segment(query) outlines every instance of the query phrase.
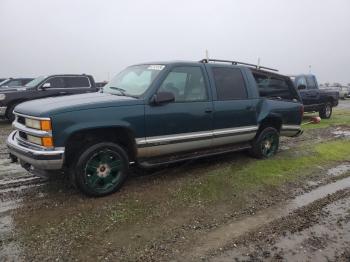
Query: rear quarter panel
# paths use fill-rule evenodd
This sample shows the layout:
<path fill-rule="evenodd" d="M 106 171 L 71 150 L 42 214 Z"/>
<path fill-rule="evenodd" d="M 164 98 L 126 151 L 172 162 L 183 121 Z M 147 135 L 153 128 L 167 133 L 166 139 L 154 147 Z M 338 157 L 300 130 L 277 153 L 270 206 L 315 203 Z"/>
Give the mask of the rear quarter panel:
<path fill-rule="evenodd" d="M 257 109 L 258 115 L 258 122 L 259 124 L 265 119 L 270 116 L 279 117 L 282 121 L 282 125 L 300 125 L 302 121 L 302 116 L 301 111 L 302 105 L 298 102 L 279 100 L 275 100 L 264 98 L 260 98 Z"/>

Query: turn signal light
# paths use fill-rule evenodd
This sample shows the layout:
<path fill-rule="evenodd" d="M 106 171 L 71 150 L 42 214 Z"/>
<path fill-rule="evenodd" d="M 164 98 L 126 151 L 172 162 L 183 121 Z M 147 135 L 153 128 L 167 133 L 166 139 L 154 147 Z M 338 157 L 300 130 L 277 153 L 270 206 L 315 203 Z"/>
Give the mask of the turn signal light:
<path fill-rule="evenodd" d="M 51 137 L 43 137 L 42 140 L 42 146 L 49 147 L 53 147 L 53 138 Z"/>
<path fill-rule="evenodd" d="M 47 131 L 51 131 L 52 130 L 51 121 L 49 120 L 43 120 L 39 121 L 41 122 L 41 130 Z"/>

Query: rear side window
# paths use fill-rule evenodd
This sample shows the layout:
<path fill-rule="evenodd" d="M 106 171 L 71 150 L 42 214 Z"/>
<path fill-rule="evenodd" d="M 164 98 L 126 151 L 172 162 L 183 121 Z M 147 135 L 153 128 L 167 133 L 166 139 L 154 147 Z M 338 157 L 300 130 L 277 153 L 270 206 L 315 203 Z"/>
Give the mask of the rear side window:
<path fill-rule="evenodd" d="M 222 101 L 223 100 L 247 99 L 247 93 L 244 80 L 241 71 L 237 68 L 215 67 L 211 70 L 213 71 L 214 78 L 217 94 L 217 99 Z"/>
<path fill-rule="evenodd" d="M 275 98 L 280 99 L 291 100 L 295 97 L 291 90 L 292 86 L 292 82 L 287 80 L 286 78 L 281 78 L 273 76 L 268 76 L 263 74 L 253 73 L 253 75 L 256 81 L 258 87 L 259 95 L 262 97 Z"/>
<path fill-rule="evenodd" d="M 82 87 L 90 87 L 90 83 L 87 77 L 65 77 L 65 83 L 67 88 Z"/>

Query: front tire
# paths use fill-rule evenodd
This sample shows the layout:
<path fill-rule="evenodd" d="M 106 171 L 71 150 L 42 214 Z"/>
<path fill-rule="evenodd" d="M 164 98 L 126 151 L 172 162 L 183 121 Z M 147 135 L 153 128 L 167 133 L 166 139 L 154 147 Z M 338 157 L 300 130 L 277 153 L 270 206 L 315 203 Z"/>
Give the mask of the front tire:
<path fill-rule="evenodd" d="M 329 119 L 331 117 L 332 113 L 332 107 L 331 103 L 326 103 L 323 107 L 319 113 L 319 116 L 323 119 Z"/>
<path fill-rule="evenodd" d="M 124 149 L 115 143 L 111 143 L 101 142 L 87 147 L 86 149 L 82 151 L 74 168 L 75 176 L 75 184 L 83 193 L 89 196 L 99 197 L 108 195 L 113 193 L 120 189 L 127 178 L 129 166 L 128 156 Z"/>
<path fill-rule="evenodd" d="M 273 156 L 277 153 L 279 145 L 279 134 L 277 130 L 275 128 L 271 127 L 267 127 L 260 131 L 260 132 L 254 140 L 252 144 L 252 149 L 251 147 L 250 153 L 252 156 L 260 159 L 264 159 L 269 158 Z"/>

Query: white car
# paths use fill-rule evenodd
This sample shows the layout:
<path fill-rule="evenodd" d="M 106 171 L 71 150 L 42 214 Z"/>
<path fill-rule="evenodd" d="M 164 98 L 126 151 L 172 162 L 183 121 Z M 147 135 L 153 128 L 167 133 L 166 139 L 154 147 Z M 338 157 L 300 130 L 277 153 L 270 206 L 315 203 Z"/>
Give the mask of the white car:
<path fill-rule="evenodd" d="M 350 96 L 350 87 L 344 86 L 332 86 L 334 87 L 330 87 L 330 88 L 339 92 L 339 98 L 341 99 L 345 99 Z"/>

